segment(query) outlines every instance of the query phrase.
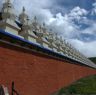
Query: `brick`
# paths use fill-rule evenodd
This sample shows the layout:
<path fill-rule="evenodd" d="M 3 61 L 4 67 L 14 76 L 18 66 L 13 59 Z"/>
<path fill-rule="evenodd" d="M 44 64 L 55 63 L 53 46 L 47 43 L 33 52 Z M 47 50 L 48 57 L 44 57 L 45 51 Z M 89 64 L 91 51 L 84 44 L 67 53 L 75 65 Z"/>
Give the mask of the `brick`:
<path fill-rule="evenodd" d="M 8 49 L 1 46 L 0 49 L 0 84 L 7 86 L 11 94 L 11 84 L 13 80 L 15 83 L 15 88 L 18 92 L 21 95 L 49 95 L 54 92 L 61 88 L 69 85 L 73 82 L 83 77 L 96 74 L 96 70 L 85 66 L 75 65 L 77 64 L 72 64 L 68 62 L 59 60 L 53 59 L 49 57 L 46 57 L 38 53 L 24 53 L 21 49 L 21 51 L 10 49 L 14 47 L 12 47 Z"/>

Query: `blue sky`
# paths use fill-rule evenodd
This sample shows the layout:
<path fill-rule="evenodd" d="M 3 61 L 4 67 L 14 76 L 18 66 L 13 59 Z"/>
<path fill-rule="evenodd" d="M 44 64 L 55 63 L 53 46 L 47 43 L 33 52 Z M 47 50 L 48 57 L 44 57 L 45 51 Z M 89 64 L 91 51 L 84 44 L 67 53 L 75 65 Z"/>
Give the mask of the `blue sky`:
<path fill-rule="evenodd" d="M 54 10 L 53 11 L 65 13 L 67 10 L 67 12 L 71 10 L 73 8 L 77 6 L 78 6 L 87 10 L 90 10 L 92 8 L 92 4 L 96 1 L 94 0 L 54 0 L 52 1 L 54 5 L 53 7 L 52 5 L 53 9 L 56 9 Z M 62 10 L 66 8 L 66 11 L 62 11 Z M 61 9 L 61 10 L 60 11 L 60 9 Z"/>
<path fill-rule="evenodd" d="M 89 9 L 89 11 L 92 7 L 92 4 L 96 1 L 94 0 L 53 0 L 56 4 L 62 7 L 72 7 L 70 8 L 77 6 L 79 6 L 85 9 Z"/>
<path fill-rule="evenodd" d="M 15 9 L 15 13 L 18 13 L 15 15 L 19 15 L 21 11 L 23 6 L 25 6 L 26 10 L 26 12 L 29 16 L 30 19 L 33 19 L 34 16 L 37 16 L 39 22 L 41 23 L 45 22 L 46 23 L 46 27 L 51 28 L 52 28 L 53 32 L 59 33 L 57 34 L 65 39 L 70 43 L 82 53 L 88 57 L 92 57 L 96 56 L 96 37 L 96 0 L 10 0 L 13 2 Z M 3 1 L 4 0 L 0 0 L 0 6 Z"/>

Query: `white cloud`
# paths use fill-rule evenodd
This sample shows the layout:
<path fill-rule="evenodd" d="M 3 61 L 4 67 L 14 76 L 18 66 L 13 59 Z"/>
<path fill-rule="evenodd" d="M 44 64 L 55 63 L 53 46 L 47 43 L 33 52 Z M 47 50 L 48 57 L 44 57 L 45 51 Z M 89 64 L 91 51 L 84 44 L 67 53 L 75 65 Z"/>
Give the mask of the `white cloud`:
<path fill-rule="evenodd" d="M 37 0 L 23 0 L 25 1 L 19 0 L 14 0 L 14 2 L 12 3 L 17 4 L 21 7 L 24 6 L 28 9 L 30 9 L 30 12 L 32 8 L 44 8 L 50 6 L 51 4 L 50 0 L 39 0 L 41 1 Z M 17 5 L 16 4 L 16 6 L 17 6 Z"/>
<path fill-rule="evenodd" d="M 96 15 L 96 2 L 94 3 L 93 4 L 92 15 Z"/>
<path fill-rule="evenodd" d="M 85 16 L 89 13 L 84 9 L 79 8 L 81 7 L 76 7 L 74 8 L 70 11 L 71 12 L 64 15 L 64 16 L 60 13 L 56 14 L 56 17 L 50 18 L 49 22 L 49 26 L 53 28 L 55 32 L 58 32 L 58 34 L 61 34 L 68 39 L 69 38 L 73 38 L 71 37 L 78 36 L 80 33 L 79 29 L 80 31 L 80 26 L 79 26 L 74 23 L 74 19 L 79 21 L 79 20 L 83 19 L 81 20 L 84 21 L 86 19 L 87 22 L 86 16 L 85 18 Z"/>
<path fill-rule="evenodd" d="M 91 35 L 96 35 L 96 23 L 91 23 L 90 27 L 87 28 L 81 31 L 82 33 L 93 34 Z"/>
<path fill-rule="evenodd" d="M 65 36 L 68 40 L 69 38 L 69 42 L 72 43 L 73 46 L 79 50 L 81 50 L 79 51 L 85 55 L 85 56 L 90 57 L 96 56 L 96 52 L 93 51 L 96 51 L 96 41 L 90 42 L 86 42 L 75 39 L 74 38 L 70 40 L 70 38 L 75 36 L 75 35 L 77 36 L 81 33 L 86 33 L 96 35 L 96 23 L 93 21 L 88 19 L 86 16 L 88 13 L 89 12 L 84 9 L 78 8 L 80 7 L 74 7 L 76 8 L 72 9 L 70 13 L 66 14 L 65 14 L 63 17 L 61 13 L 58 13 L 55 18 L 51 18 L 50 21 L 50 23 L 49 23 L 51 27 L 53 27 L 54 30 L 60 34 L 64 35 L 64 38 Z M 77 20 L 81 22 L 82 19 L 82 23 L 89 25 L 89 27 L 85 29 L 81 30 L 79 26 L 75 24 L 74 23 L 73 19 Z"/>
<path fill-rule="evenodd" d="M 77 6 L 78 7 L 73 8 L 70 12 L 65 14 L 65 15 L 60 14 L 62 13 L 53 14 L 49 8 L 51 6 L 55 6 L 53 5 L 52 4 L 52 0 L 13 0 L 13 3 L 15 7 L 17 15 L 18 13 L 19 15 L 21 11 L 23 6 L 25 6 L 26 10 L 26 11 L 30 17 L 31 18 L 32 18 L 36 15 L 38 18 L 40 22 L 46 22 L 46 23 L 50 29 L 51 27 L 55 33 L 56 31 L 60 36 L 61 34 L 64 38 L 69 39 L 71 39 L 72 40 L 70 42 L 78 49 L 84 54 L 87 56 L 96 56 L 96 53 L 93 51 L 96 51 L 95 46 L 96 48 L 96 41 L 87 43 L 76 39 L 74 39 L 74 35 L 75 36 L 77 36 L 81 33 L 87 33 L 94 34 L 95 36 L 96 32 L 96 23 L 94 23 L 94 21 L 89 20 L 86 16 L 88 13 L 88 11 L 84 9 Z M 91 26 L 81 31 L 79 26 L 73 22 L 75 21 L 73 20 L 77 20 L 80 24 L 81 22 L 83 23 L 88 24 Z M 93 12 L 96 13 L 96 3 L 93 4 L 94 7 Z M 1 0 L 0 0 L 1 3 L 3 1 Z M 72 39 L 70 38 L 73 38 L 73 39 Z"/>
<path fill-rule="evenodd" d="M 76 7 L 72 9 L 71 12 L 67 15 L 71 18 L 69 19 L 75 19 L 79 21 L 80 20 L 82 20 L 80 19 L 88 14 L 88 11 L 79 7 Z"/>
<path fill-rule="evenodd" d="M 75 36 L 77 36 L 81 33 L 89 33 L 94 34 L 96 29 L 96 23 L 95 25 L 94 21 L 89 20 L 86 16 L 88 13 L 88 11 L 79 7 L 76 7 L 71 10 L 70 13 L 65 14 L 64 16 L 60 13 L 55 14 L 55 16 L 51 13 L 50 9 L 46 8 L 43 7 L 49 6 L 51 5 L 50 0 L 43 0 L 39 1 L 42 3 L 38 3 L 38 0 L 34 1 L 36 0 L 28 0 L 30 1 L 25 0 L 24 2 L 19 0 L 21 2 L 20 7 L 22 3 L 22 7 L 24 5 L 27 9 L 30 16 L 32 15 L 32 16 L 36 15 L 42 23 L 42 21 L 45 21 L 48 26 L 53 29 L 53 31 L 58 33 L 58 34 L 63 36 L 65 38 L 69 39 Z M 72 39 L 70 42 L 78 49 L 84 54 L 88 57 L 91 56 L 96 56 L 96 53 L 93 51 L 96 51 L 95 46 L 96 48 L 96 41 L 92 42 L 84 42 L 76 39 Z M 88 27 L 88 28 L 81 31 L 79 26 L 75 24 L 73 20 L 76 20 L 80 22 L 82 21 L 84 23 L 89 24 L 90 22 L 90 27 Z M 29 4 L 30 6 L 30 7 L 28 6 Z M 32 1 L 32 5 L 31 3 Z"/>
<path fill-rule="evenodd" d="M 14 0 L 14 2 L 13 3 L 15 8 L 17 12 L 17 14 L 20 14 L 22 10 L 23 5 L 24 6 L 26 10 L 26 12 L 29 16 L 31 20 L 34 16 L 37 16 L 38 20 L 41 22 L 47 21 L 45 22 L 49 21 L 50 17 L 51 19 L 53 15 L 51 12 L 48 7 L 50 7 L 52 4 L 51 0 Z M 18 8 L 17 6 L 18 4 Z"/>
<path fill-rule="evenodd" d="M 76 48 L 83 54 L 88 57 L 92 57 L 96 56 L 96 51 L 95 53 L 96 49 L 96 41 L 90 42 L 85 42 L 75 39 L 71 39 L 69 40 L 72 45 L 76 47 L 74 48 Z"/>
<path fill-rule="evenodd" d="M 53 31 L 57 32 L 59 35 L 63 35 L 63 37 L 70 38 L 74 36 L 74 33 L 76 36 L 78 32 L 77 31 L 79 27 L 72 22 L 69 18 L 68 15 L 64 15 L 64 16 L 60 13 L 56 14 L 56 17 L 52 18 L 50 18 L 49 23 L 48 23 L 50 28 L 51 26 L 53 30 L 54 29 Z"/>

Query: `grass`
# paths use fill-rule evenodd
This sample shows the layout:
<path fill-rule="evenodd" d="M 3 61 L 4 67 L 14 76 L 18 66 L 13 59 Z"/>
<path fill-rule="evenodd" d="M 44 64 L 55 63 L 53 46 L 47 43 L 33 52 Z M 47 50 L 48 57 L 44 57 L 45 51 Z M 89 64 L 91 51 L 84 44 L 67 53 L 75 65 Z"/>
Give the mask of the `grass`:
<path fill-rule="evenodd" d="M 96 95 L 96 75 L 88 77 L 87 77 L 79 80 L 68 87 L 64 88 L 61 88 L 58 93 L 58 95 Z M 96 63 L 96 57 L 92 58 L 88 58 L 95 63 Z"/>
<path fill-rule="evenodd" d="M 83 95 L 96 95 L 96 75 L 93 76 L 89 77 L 88 77 L 81 79 L 78 81 L 74 83 L 70 86 L 65 88 L 60 89 L 58 95 L 64 95 L 62 94 L 69 95 L 75 95 L 73 94 L 78 95 L 78 94 Z"/>

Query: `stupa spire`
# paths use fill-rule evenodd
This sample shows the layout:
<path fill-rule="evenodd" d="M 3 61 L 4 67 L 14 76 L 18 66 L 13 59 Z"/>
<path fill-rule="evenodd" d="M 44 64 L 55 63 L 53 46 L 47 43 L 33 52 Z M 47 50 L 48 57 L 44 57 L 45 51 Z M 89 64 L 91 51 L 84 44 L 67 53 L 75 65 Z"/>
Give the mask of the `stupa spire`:
<path fill-rule="evenodd" d="M 47 26 L 46 25 L 44 21 L 43 23 L 43 27 Z"/>
<path fill-rule="evenodd" d="M 46 29 L 47 31 L 46 26 L 44 21 L 43 24 L 43 28 L 42 28 L 45 35 L 46 33 Z"/>
<path fill-rule="evenodd" d="M 56 32 L 55 37 L 56 41 L 58 41 L 59 37 L 58 39 L 58 34 Z"/>
<path fill-rule="evenodd" d="M 34 17 L 34 21 L 36 24 L 37 20 L 37 17 L 35 15 Z"/>
<path fill-rule="evenodd" d="M 5 3 L 10 3 L 10 0 L 5 0 Z"/>
<path fill-rule="evenodd" d="M 25 7 L 22 8 L 22 13 L 19 15 L 19 19 L 22 24 L 27 24 L 28 22 L 29 17 L 28 16 L 25 12 L 26 11 Z"/>
<path fill-rule="evenodd" d="M 22 12 L 25 13 L 25 11 L 26 11 L 24 6 L 23 5 Z"/>
<path fill-rule="evenodd" d="M 64 37 L 60 36 L 60 41 L 62 45 L 64 43 L 63 38 Z"/>
<path fill-rule="evenodd" d="M 3 2 L 2 14 L 2 18 L 5 19 L 10 19 L 15 20 L 16 15 L 15 15 L 14 11 L 14 7 L 11 2 L 10 0 L 5 0 L 4 4 Z"/>

